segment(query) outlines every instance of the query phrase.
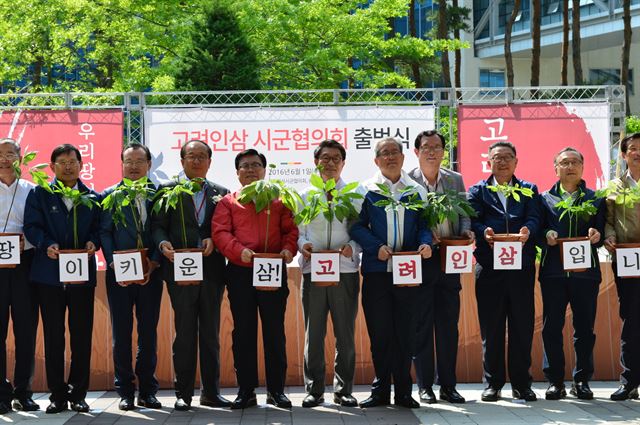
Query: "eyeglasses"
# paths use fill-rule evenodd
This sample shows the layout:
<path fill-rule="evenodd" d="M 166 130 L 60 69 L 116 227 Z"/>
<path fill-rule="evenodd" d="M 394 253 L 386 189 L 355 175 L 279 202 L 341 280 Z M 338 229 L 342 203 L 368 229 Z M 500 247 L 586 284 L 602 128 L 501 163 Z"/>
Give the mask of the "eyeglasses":
<path fill-rule="evenodd" d="M 581 161 L 576 160 L 572 161 L 562 161 L 556 164 L 558 165 L 558 166 L 562 168 L 577 167 L 582 165 L 584 163 Z"/>
<path fill-rule="evenodd" d="M 263 168 L 263 164 L 260 162 L 251 162 L 249 163 L 242 163 L 237 166 L 241 169 L 258 169 Z"/>
<path fill-rule="evenodd" d="M 18 159 L 18 155 L 14 154 L 8 154 L 6 155 L 0 155 L 0 160 L 5 160 L 13 162 L 14 161 Z"/>
<path fill-rule="evenodd" d="M 55 162 L 55 164 L 63 168 L 67 168 L 68 167 L 72 168 L 77 167 L 80 163 L 80 162 L 76 160 L 73 160 L 69 161 L 63 161 Z"/>
<path fill-rule="evenodd" d="M 382 151 L 378 152 L 377 156 L 380 157 L 384 157 L 382 158 L 388 159 L 392 157 L 396 157 L 401 155 L 403 153 L 399 150 L 394 150 L 392 151 Z"/>
<path fill-rule="evenodd" d="M 143 166 L 147 164 L 147 161 L 142 160 L 138 160 L 132 161 L 127 160 L 122 163 L 126 166 L 129 167 L 133 166 L 134 167 Z"/>
<path fill-rule="evenodd" d="M 490 157 L 491 161 L 498 163 L 508 163 L 514 160 L 515 158 L 515 156 L 511 155 L 506 155 L 504 156 L 495 156 L 491 158 Z"/>
<path fill-rule="evenodd" d="M 444 149 L 443 150 L 442 146 L 425 146 L 427 145 L 419 147 L 419 151 L 422 153 L 427 152 L 439 153 L 443 151 Z"/>
<path fill-rule="evenodd" d="M 325 163 L 333 162 L 334 164 L 338 164 L 343 161 L 343 160 L 341 155 L 335 156 L 334 156 L 323 155 L 319 157 L 319 161 Z"/>
<path fill-rule="evenodd" d="M 203 162 L 207 161 L 209 159 L 207 156 L 201 155 L 203 156 L 197 155 L 187 155 L 183 158 L 186 160 L 190 162 L 197 162 L 195 161 Z"/>

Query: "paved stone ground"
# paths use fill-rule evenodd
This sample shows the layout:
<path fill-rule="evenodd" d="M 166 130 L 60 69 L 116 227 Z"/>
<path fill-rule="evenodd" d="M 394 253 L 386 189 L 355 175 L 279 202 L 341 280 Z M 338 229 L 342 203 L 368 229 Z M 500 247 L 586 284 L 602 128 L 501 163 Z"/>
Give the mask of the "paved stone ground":
<path fill-rule="evenodd" d="M 174 400 L 173 391 L 162 390 L 157 396 L 165 407 L 161 410 L 141 409 L 125 413 L 117 409 L 119 398 L 115 392 L 91 392 L 86 399 L 92 410 L 86 414 L 67 412 L 55 415 L 47 415 L 42 411 L 31 413 L 16 412 L 6 415 L 0 415 L 0 425 L 20 423 L 26 425 L 34 423 L 57 424 L 129 425 L 138 424 L 170 424 L 183 425 L 220 424 L 224 425 L 289 424 L 329 425 L 446 424 L 514 425 L 521 424 L 640 424 L 640 401 L 611 402 L 609 396 L 619 385 L 614 382 L 595 382 L 591 385 L 596 397 L 593 401 L 582 401 L 570 396 L 560 401 L 545 401 L 544 394 L 546 383 L 533 384 L 540 401 L 528 403 L 513 401 L 508 385 L 502 392 L 504 399 L 496 403 L 479 402 L 483 384 L 462 384 L 458 386 L 459 392 L 468 399 L 466 404 L 454 405 L 443 402 L 411 410 L 392 406 L 369 409 L 341 408 L 329 403 L 317 408 L 305 409 L 299 406 L 305 395 L 302 387 L 288 387 L 288 393 L 294 405 L 291 411 L 265 405 L 265 391 L 262 387 L 258 392 L 258 407 L 239 411 L 202 407 L 198 406 L 198 397 L 194 399 L 192 411 L 175 413 L 172 408 Z M 360 401 L 369 395 L 368 386 L 357 386 L 354 394 Z M 37 394 L 34 398 L 44 410 L 48 403 L 47 394 Z M 234 398 L 234 389 L 226 389 L 222 392 L 229 398 Z M 326 395 L 329 401 L 331 394 L 329 389 Z"/>

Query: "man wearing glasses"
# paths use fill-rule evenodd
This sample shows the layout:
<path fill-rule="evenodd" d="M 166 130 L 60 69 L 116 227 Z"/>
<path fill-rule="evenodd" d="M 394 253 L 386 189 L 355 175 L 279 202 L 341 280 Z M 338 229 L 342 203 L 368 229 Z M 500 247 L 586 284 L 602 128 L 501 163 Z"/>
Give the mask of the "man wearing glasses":
<path fill-rule="evenodd" d="M 458 324 L 460 308 L 459 294 L 461 287 L 460 274 L 446 274 L 441 270 L 438 246 L 439 238 L 454 236 L 464 236 L 474 240 L 474 235 L 470 228 L 470 218 L 458 216 L 454 222 L 447 220 L 432 230 L 435 249 L 434 255 L 422 264 L 424 280 L 420 288 L 420 306 L 414 358 L 420 401 L 431 404 L 437 402 L 432 387 L 434 380 L 434 367 L 437 361 L 437 378 L 440 386 L 439 399 L 454 403 L 464 403 L 465 399 L 456 391 L 456 377 L 455 373 L 458 343 Z M 443 193 L 452 190 L 464 194 L 465 186 L 461 174 L 440 167 L 444 157 L 445 137 L 434 130 L 418 133 L 414 143 L 414 150 L 420 165 L 408 174 L 429 192 Z M 436 355 L 434 359 L 434 331 L 435 333 L 435 349 Z"/>
<path fill-rule="evenodd" d="M 180 209 L 169 209 L 152 215 L 152 238 L 164 257 L 163 262 L 164 276 L 174 312 L 176 333 L 172 348 L 175 374 L 176 410 L 183 411 L 190 409 L 194 391 L 197 357 L 199 352 L 200 364 L 201 388 L 200 405 L 212 407 L 228 407 L 231 403 L 219 394 L 219 378 L 220 370 L 219 347 L 220 308 L 224 290 L 224 257 L 214 249 L 211 233 L 211 220 L 220 197 L 228 193 L 227 189 L 206 179 L 211 163 L 212 150 L 205 142 L 193 139 L 182 146 L 180 153 L 184 174 L 187 179 L 200 181 L 202 189 L 192 195 L 181 193 L 184 216 L 186 246 L 183 246 Z M 183 286 L 175 282 L 173 262 L 175 250 L 182 248 L 203 248 L 203 279 L 200 284 Z M 177 182 L 169 182 L 160 187 L 174 186 Z"/>
<path fill-rule="evenodd" d="M 502 388 L 506 381 L 505 366 L 505 329 L 508 321 L 508 366 L 513 398 L 534 402 L 537 398 L 531 387 L 532 378 L 529 373 L 534 322 L 535 245 L 533 236 L 539 230 L 540 212 L 537 188 L 534 184 L 515 178 L 514 173 L 517 165 L 516 148 L 510 142 L 496 142 L 489 147 L 489 165 L 492 173 L 490 177 L 471 187 L 469 191 L 469 199 L 477 214 L 471 221 L 472 229 L 477 236 L 477 245 L 474 255 L 477 261 L 476 270 L 476 295 L 483 350 L 483 369 L 487 386 L 481 397 L 482 401 L 495 402 L 500 398 Z M 518 270 L 494 270 L 494 234 L 507 233 L 507 229 L 512 232 L 517 231 L 518 239 L 522 244 L 522 268 Z M 507 198 L 503 193 L 491 191 L 488 187 L 501 184 L 529 188 L 534 192 L 532 197 L 520 196 L 520 201 L 516 201 L 511 197 Z"/>
<path fill-rule="evenodd" d="M 325 339 L 328 313 L 331 313 L 336 345 L 334 376 L 334 403 L 350 407 L 357 406 L 357 401 L 352 395 L 355 364 L 355 348 L 354 335 L 360 286 L 358 269 L 359 263 L 359 246 L 349 237 L 347 220 L 341 221 L 334 217 L 331 226 L 323 215 L 319 214 L 310 224 L 299 226 L 298 246 L 302 254 L 299 261 L 303 275 L 302 292 L 303 311 L 305 322 L 304 376 L 307 395 L 302 403 L 302 407 L 314 407 L 324 402 L 325 378 Z M 323 140 L 314 151 L 314 161 L 324 182 L 333 178 L 339 191 L 346 185 L 340 175 L 345 164 L 346 152 L 343 146 L 335 140 Z M 341 250 L 339 283 L 334 286 L 318 286 L 311 283 L 311 253 L 315 250 Z M 311 187 L 301 195 L 305 204 Z M 331 244 L 327 246 L 329 239 Z"/>
<path fill-rule="evenodd" d="M 583 172 L 583 155 L 573 148 L 565 148 L 558 153 L 554 159 L 555 172 L 559 180 L 552 188 L 541 195 L 541 222 L 540 243 L 544 260 L 541 264 L 539 275 L 543 304 L 543 329 L 544 357 L 543 370 L 549 385 L 544 397 L 549 400 L 557 400 L 566 397 L 564 381 L 565 369 L 565 360 L 563 346 L 563 331 L 567 306 L 570 303 L 573 316 L 573 338 L 576 357 L 571 393 L 580 399 L 592 400 L 593 394 L 588 383 L 593 373 L 593 349 L 595 342 L 594 326 L 596 314 L 597 299 L 601 277 L 597 249 L 601 244 L 601 235 L 604 231 L 605 219 L 605 203 L 595 197 L 595 192 L 587 188 L 582 176 Z M 564 270 L 558 238 L 579 237 L 588 237 L 592 248 L 586 255 L 592 258 L 592 266 L 583 271 L 568 272 Z M 587 203 L 593 203 L 594 215 L 573 217 L 567 214 L 560 218 L 565 210 L 557 207 L 558 203 L 569 199 L 575 206 Z"/>
<path fill-rule="evenodd" d="M 72 200 L 57 193 L 52 193 L 41 187 L 36 187 L 27 198 L 24 228 L 26 238 L 36 247 L 31 273 L 32 280 L 37 284 L 40 309 L 42 317 L 45 349 L 45 362 L 47 381 L 51 394 L 46 413 L 56 413 L 66 410 L 68 401 L 76 412 L 89 412 L 89 406 L 85 400 L 89 384 L 94 308 L 94 294 L 96 282 L 96 269 L 93 255 L 99 247 L 99 229 L 100 209 L 96 205 L 92 208 L 82 204 L 74 206 Z M 56 147 L 51 154 L 50 168 L 56 176 L 50 186 L 55 187 L 61 182 L 65 187 L 75 189 L 98 200 L 98 194 L 85 186 L 79 178 L 82 162 L 80 151 L 74 145 L 64 144 Z M 89 281 L 70 284 L 60 281 L 59 266 L 59 255 L 61 249 L 86 249 L 89 255 Z M 65 381 L 65 336 L 67 319 L 70 336 L 71 362 L 68 380 Z"/>

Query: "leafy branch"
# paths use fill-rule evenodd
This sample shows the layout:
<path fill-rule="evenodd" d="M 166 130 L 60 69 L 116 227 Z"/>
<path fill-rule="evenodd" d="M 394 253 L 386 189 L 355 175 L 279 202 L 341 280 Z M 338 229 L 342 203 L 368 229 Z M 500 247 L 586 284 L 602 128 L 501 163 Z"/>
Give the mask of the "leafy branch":
<path fill-rule="evenodd" d="M 616 205 L 623 205 L 623 219 L 621 222 L 622 226 L 626 231 L 626 215 L 627 209 L 633 209 L 640 201 L 640 187 L 636 186 L 632 187 L 624 187 L 621 183 L 614 181 L 610 181 L 607 186 L 607 187 L 596 191 L 596 197 L 608 199 L 614 201 Z"/>
<path fill-rule="evenodd" d="M 593 205 L 594 199 L 587 200 L 583 200 L 585 194 L 581 190 L 577 196 L 571 196 L 557 203 L 555 207 L 563 211 L 559 217 L 560 222 L 563 218 L 563 217 L 568 216 L 569 224 L 569 237 L 574 237 L 573 233 L 577 233 L 578 223 L 579 220 L 586 220 L 597 213 L 597 208 Z"/>
<path fill-rule="evenodd" d="M 198 178 L 189 180 L 181 179 L 174 175 L 175 184 L 171 186 L 166 186 L 157 191 L 154 198 L 154 204 L 152 210 L 155 214 L 161 211 L 167 212 L 171 209 L 178 209 L 180 214 L 180 221 L 182 233 L 183 247 L 187 247 L 186 231 L 184 211 L 183 200 L 183 195 L 192 196 L 203 189 L 204 179 Z"/>
<path fill-rule="evenodd" d="M 505 222 L 506 232 L 509 233 L 509 218 L 506 205 L 508 205 L 509 198 L 513 198 L 515 202 L 520 202 L 522 196 L 532 198 L 534 194 L 533 190 L 529 188 L 523 187 L 516 183 L 516 184 L 512 186 L 507 183 L 501 183 L 503 184 L 492 185 L 488 185 L 487 188 L 495 193 L 500 193 L 506 198 L 505 213 Z"/>
<path fill-rule="evenodd" d="M 375 202 L 374 206 L 382 207 L 387 211 L 392 211 L 394 218 L 394 237 L 398 234 L 398 239 L 402 242 L 402 230 L 400 227 L 398 216 L 398 211 L 401 207 L 407 210 L 418 211 L 424 208 L 425 204 L 414 186 L 409 186 L 404 188 L 399 191 L 399 195 L 397 199 L 391 191 L 386 185 L 376 182 L 379 192 L 384 198 Z"/>
<path fill-rule="evenodd" d="M 456 220 L 460 217 L 473 217 L 478 216 L 476 212 L 466 198 L 466 197 L 454 190 L 450 190 L 443 193 L 431 192 L 428 193 L 423 214 L 429 227 L 433 228 L 447 220 L 451 222 Z"/>

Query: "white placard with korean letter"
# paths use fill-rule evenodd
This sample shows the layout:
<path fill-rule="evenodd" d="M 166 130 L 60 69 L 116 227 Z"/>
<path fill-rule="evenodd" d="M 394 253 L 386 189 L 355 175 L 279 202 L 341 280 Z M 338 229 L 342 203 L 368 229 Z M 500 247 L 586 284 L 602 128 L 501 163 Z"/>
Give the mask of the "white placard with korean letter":
<path fill-rule="evenodd" d="M 282 286 L 282 271 L 283 263 L 282 258 L 258 258 L 254 257 L 253 274 L 253 287 L 273 287 L 278 288 Z"/>
<path fill-rule="evenodd" d="M 16 235 L 9 236 L 0 236 L 0 264 L 7 265 L 16 265 L 20 264 L 20 236 Z"/>
<path fill-rule="evenodd" d="M 591 268 L 591 245 L 589 240 L 584 240 L 582 241 L 573 241 L 563 242 L 563 266 L 565 270 L 569 270 Z"/>
<path fill-rule="evenodd" d="M 202 252 L 176 252 L 174 255 L 174 281 L 196 281 L 203 280 L 203 259 Z"/>
<path fill-rule="evenodd" d="M 449 274 L 471 273 L 472 269 L 472 257 L 473 249 L 471 245 L 466 245 L 462 246 L 446 246 L 446 254 L 445 273 Z"/>
<path fill-rule="evenodd" d="M 85 252 L 78 253 L 59 253 L 59 264 L 60 282 L 85 282 L 89 280 L 89 255 Z"/>
<path fill-rule="evenodd" d="M 140 252 L 133 252 L 131 253 L 127 253 L 113 254 L 113 261 L 115 276 L 117 282 L 124 282 L 140 280 L 144 279 L 144 276 L 142 264 L 142 257 Z"/>
<path fill-rule="evenodd" d="M 340 265 L 340 253 L 311 253 L 311 282 L 339 282 L 340 276 L 339 263 Z"/>
<path fill-rule="evenodd" d="M 406 255 L 392 255 L 393 284 L 395 285 L 422 284 L 421 256 L 418 254 L 410 254 Z"/>
<path fill-rule="evenodd" d="M 522 270 L 522 242 L 516 241 L 514 242 L 494 242 L 493 252 L 494 256 L 494 270 Z"/>
<path fill-rule="evenodd" d="M 617 272 L 618 277 L 640 277 L 640 248 L 616 248 Z"/>

